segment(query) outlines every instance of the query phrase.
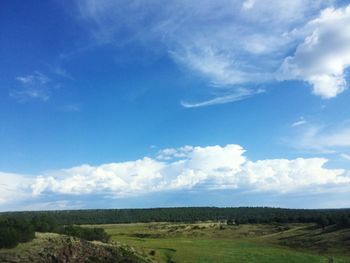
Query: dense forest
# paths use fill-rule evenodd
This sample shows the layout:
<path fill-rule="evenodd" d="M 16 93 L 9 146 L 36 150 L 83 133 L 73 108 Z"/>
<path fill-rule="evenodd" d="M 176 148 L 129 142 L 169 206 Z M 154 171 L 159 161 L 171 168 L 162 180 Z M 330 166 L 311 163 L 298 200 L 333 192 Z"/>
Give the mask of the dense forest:
<path fill-rule="evenodd" d="M 225 220 L 236 224 L 275 223 L 317 223 L 324 226 L 335 224 L 346 227 L 350 226 L 350 209 L 321 209 L 317 210 L 301 209 L 286 209 L 280 208 L 258 207 L 219 208 L 217 207 L 180 207 L 178 208 L 162 208 L 140 209 L 108 209 L 86 210 L 41 211 L 13 212 L 8 212 L 0 213 L 0 218 L 13 217 L 20 219 L 32 220 L 38 216 L 47 216 L 55 220 L 59 225 L 80 224 L 102 224 L 125 223 L 148 222 L 190 222 L 214 220 L 216 221 Z"/>
<path fill-rule="evenodd" d="M 59 225 L 54 217 L 45 214 L 35 215 L 30 219 L 24 219 L 22 215 L 20 216 L 12 216 L 0 217 L 0 248 L 11 248 L 16 246 L 20 243 L 27 242 L 35 238 L 35 232 L 49 232 L 63 234 L 80 238 L 86 240 L 92 241 L 93 240 L 98 240 L 103 242 L 107 242 L 109 238 L 104 229 L 100 228 L 87 228 L 78 226 L 68 225 Z"/>

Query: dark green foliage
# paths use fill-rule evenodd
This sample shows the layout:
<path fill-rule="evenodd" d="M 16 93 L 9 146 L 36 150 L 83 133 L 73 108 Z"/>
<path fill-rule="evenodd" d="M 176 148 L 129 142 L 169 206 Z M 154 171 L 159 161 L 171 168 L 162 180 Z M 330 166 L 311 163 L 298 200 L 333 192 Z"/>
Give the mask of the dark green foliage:
<path fill-rule="evenodd" d="M 228 208 L 206 207 L 189 207 L 185 208 L 163 208 L 141 209 L 116 209 L 94 210 L 77 210 L 55 211 L 25 212 L 0 213 L 0 218 L 10 216 L 18 218 L 26 218 L 33 219 L 36 231 L 56 231 L 56 223 L 51 223 L 56 220 L 59 225 L 84 224 L 102 224 L 125 223 L 150 222 L 191 222 L 213 220 L 233 220 L 236 224 L 277 223 L 316 223 L 323 227 L 323 226 L 336 224 L 340 227 L 350 227 L 350 209 L 320 209 L 316 210 L 300 209 L 289 209 L 262 207 L 248 207 Z M 39 217 L 39 223 L 35 223 Z M 45 219 L 46 224 L 41 221 Z"/>
<path fill-rule="evenodd" d="M 71 226 L 66 226 L 61 229 L 60 232 L 62 234 L 68 235 L 91 241 L 97 240 L 96 241 L 108 242 L 109 238 L 109 237 L 103 228 L 87 228 L 78 226 L 74 226 L 70 225 Z"/>
<path fill-rule="evenodd" d="M 228 224 L 226 225 L 234 225 L 235 223 L 236 222 L 232 219 L 228 219 L 226 223 Z"/>
<path fill-rule="evenodd" d="M 350 215 L 342 215 L 339 221 L 338 220 L 338 225 L 342 227 L 350 227 Z"/>
<path fill-rule="evenodd" d="M 26 220 L 14 218 L 6 218 L 6 219 L 0 222 L 0 248 L 10 248 L 14 247 L 20 242 L 26 242 L 31 240 L 34 238 L 35 234 L 33 226 L 28 222 Z"/>
<path fill-rule="evenodd" d="M 0 248 L 11 248 L 17 246 L 18 242 L 19 244 L 18 232 L 17 230 L 11 227 L 0 227 Z"/>
<path fill-rule="evenodd" d="M 108 242 L 109 237 L 105 231 L 101 228 L 85 228 L 77 226 L 59 226 L 56 221 L 51 215 L 43 214 L 36 214 L 30 221 L 24 220 L 21 216 L 13 217 L 7 217 L 0 221 L 0 248 L 11 248 L 17 246 L 18 243 L 23 242 L 27 242 L 35 238 L 35 231 L 40 232 L 53 232 L 77 237 L 83 239 L 91 241 L 96 240 L 104 242 Z"/>
<path fill-rule="evenodd" d="M 320 216 L 320 217 L 315 220 L 317 220 L 317 224 L 323 228 L 324 228 L 329 225 L 330 225 L 330 221 L 328 219 L 325 215 L 324 215 Z"/>
<path fill-rule="evenodd" d="M 55 218 L 50 215 L 44 214 L 38 214 L 40 215 L 36 215 L 32 218 L 31 223 L 36 231 L 39 232 L 56 232 L 58 229 L 58 225 L 55 219 Z"/>

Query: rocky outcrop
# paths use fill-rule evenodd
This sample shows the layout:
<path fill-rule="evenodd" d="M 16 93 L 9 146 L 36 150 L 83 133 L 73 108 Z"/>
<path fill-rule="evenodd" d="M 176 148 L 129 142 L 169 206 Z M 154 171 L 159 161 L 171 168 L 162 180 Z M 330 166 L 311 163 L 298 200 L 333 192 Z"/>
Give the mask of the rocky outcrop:
<path fill-rule="evenodd" d="M 90 242 L 68 236 L 48 233 L 42 234 L 38 233 L 35 239 L 31 242 L 20 244 L 15 249 L 4 249 L 0 250 L 0 262 L 9 263 L 25 263 L 29 262 L 42 263 L 114 263 L 120 262 L 125 263 L 141 263 L 152 262 L 148 259 L 146 259 L 137 254 L 133 249 L 115 244 L 106 244 L 98 242 Z"/>

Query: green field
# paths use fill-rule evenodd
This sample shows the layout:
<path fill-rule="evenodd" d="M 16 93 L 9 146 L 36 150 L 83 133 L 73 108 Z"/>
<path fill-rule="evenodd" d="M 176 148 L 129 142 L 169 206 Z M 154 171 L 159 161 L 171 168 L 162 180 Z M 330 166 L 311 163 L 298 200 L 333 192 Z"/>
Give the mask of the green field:
<path fill-rule="evenodd" d="M 349 230 L 320 229 L 310 225 L 295 224 L 291 225 L 251 225 L 229 226 L 219 223 L 207 222 L 209 223 L 187 224 L 157 223 L 105 225 L 101 226 L 111 235 L 112 241 L 126 244 L 133 247 L 146 257 L 151 258 L 158 262 L 207 262 L 264 262 L 268 263 L 279 262 L 311 263 L 316 262 L 350 262 Z"/>

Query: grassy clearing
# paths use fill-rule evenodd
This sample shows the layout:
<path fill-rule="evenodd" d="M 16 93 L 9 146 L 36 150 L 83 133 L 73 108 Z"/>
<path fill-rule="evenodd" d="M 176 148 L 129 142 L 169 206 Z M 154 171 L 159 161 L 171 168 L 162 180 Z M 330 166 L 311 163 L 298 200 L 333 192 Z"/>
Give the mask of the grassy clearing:
<path fill-rule="evenodd" d="M 335 262 L 339 263 L 350 262 L 350 255 L 348 244 L 344 240 L 350 233 L 338 231 L 329 231 L 315 228 L 311 225 L 299 224 L 279 226 L 273 225 L 250 225 L 228 226 L 217 223 L 209 222 L 197 224 L 179 224 L 161 223 L 106 225 L 101 226 L 112 236 L 113 241 L 127 244 L 142 252 L 144 256 L 151 257 L 160 262 L 201 262 L 205 263 L 218 262 L 260 262 L 264 263 L 285 262 L 305 263 L 320 262 Z"/>

